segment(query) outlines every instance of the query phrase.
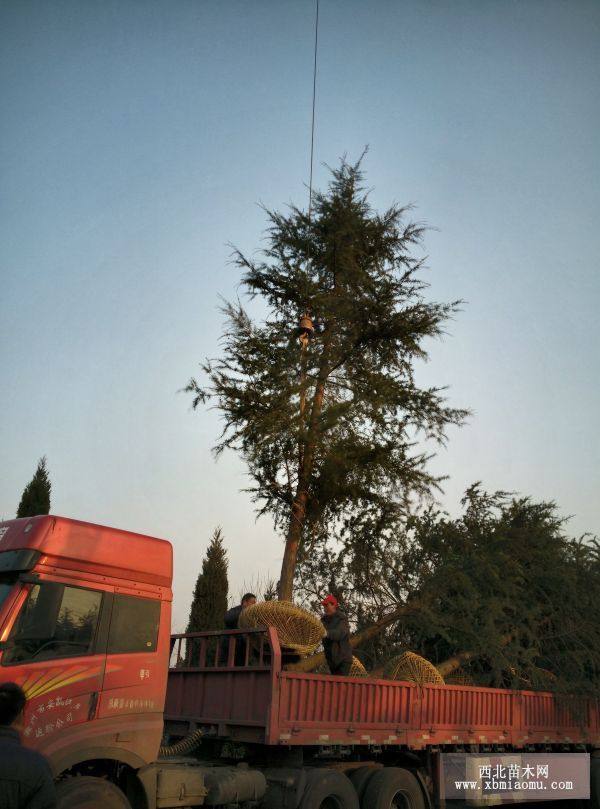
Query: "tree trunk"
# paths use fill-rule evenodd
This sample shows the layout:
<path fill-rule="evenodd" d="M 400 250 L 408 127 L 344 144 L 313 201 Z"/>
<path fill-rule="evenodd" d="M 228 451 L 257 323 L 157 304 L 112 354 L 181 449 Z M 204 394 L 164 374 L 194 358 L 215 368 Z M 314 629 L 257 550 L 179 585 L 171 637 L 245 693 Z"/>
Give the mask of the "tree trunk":
<path fill-rule="evenodd" d="M 419 612 L 419 605 L 415 602 L 409 605 L 403 605 L 396 608 L 380 619 L 351 637 L 350 642 L 353 649 L 376 636 L 389 625 L 412 612 Z M 435 666 L 444 678 L 459 668 L 464 663 L 480 654 L 472 651 L 462 651 Z M 287 670 L 303 672 L 310 672 L 326 662 L 324 652 L 303 659 L 296 663 L 286 666 Z M 370 675 L 378 677 L 383 675 L 383 666 L 373 671 Z M 501 640 L 501 644 L 505 645 L 511 640 L 512 634 L 507 634 Z"/>
<path fill-rule="evenodd" d="M 458 653 L 445 661 L 436 665 L 436 667 L 441 675 L 445 677 L 460 668 L 462 664 L 470 660 L 477 655 L 475 652 L 469 651 L 464 651 Z"/>
<path fill-rule="evenodd" d="M 306 508 L 317 442 L 317 434 L 318 422 L 321 414 L 328 372 L 326 359 L 328 354 L 329 338 L 324 345 L 321 365 L 311 410 L 308 434 L 299 454 L 299 461 L 298 484 L 292 510 L 283 558 L 278 593 L 279 600 L 293 601 L 293 586 L 298 552 L 300 547 L 306 514 Z"/>
<path fill-rule="evenodd" d="M 278 590 L 278 596 L 280 600 L 292 601 L 294 576 L 298 552 L 302 535 L 306 507 L 307 491 L 299 493 L 294 501 L 282 564 L 281 572 Z"/>
<path fill-rule="evenodd" d="M 436 665 L 436 667 L 440 673 L 444 677 L 458 669 L 464 663 L 482 654 L 471 651 L 464 651 L 459 653 Z M 500 638 L 500 645 L 505 647 L 511 640 L 514 634 L 510 633 Z"/>

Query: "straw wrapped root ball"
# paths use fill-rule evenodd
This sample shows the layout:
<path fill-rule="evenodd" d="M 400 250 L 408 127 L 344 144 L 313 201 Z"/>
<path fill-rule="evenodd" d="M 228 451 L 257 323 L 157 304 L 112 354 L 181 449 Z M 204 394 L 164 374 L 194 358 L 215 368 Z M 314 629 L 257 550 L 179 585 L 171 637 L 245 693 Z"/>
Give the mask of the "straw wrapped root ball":
<path fill-rule="evenodd" d="M 358 658 L 353 656 L 351 668 L 348 676 L 360 678 L 361 677 L 369 677 L 368 673 L 363 664 Z M 326 662 L 315 669 L 314 673 L 319 674 L 330 674 L 329 669 Z"/>
<path fill-rule="evenodd" d="M 472 675 L 466 670 L 460 667 L 446 676 L 445 680 L 446 684 L 466 686 L 475 686 L 475 681 Z"/>
<path fill-rule="evenodd" d="M 253 629 L 266 626 L 276 628 L 281 648 L 299 655 L 308 655 L 314 652 L 324 636 L 325 631 L 321 622 L 315 615 L 289 602 L 277 600 L 258 603 L 247 608 L 240 614 L 239 623 L 240 629 Z"/>
<path fill-rule="evenodd" d="M 434 665 L 424 658 L 412 652 L 407 651 L 389 661 L 384 672 L 384 676 L 388 679 L 405 681 L 417 683 L 418 685 L 435 684 L 444 685 L 444 679 Z"/>
<path fill-rule="evenodd" d="M 354 677 L 368 677 L 368 673 L 364 665 L 358 658 L 353 656 L 352 663 L 350 671 L 349 676 Z"/>

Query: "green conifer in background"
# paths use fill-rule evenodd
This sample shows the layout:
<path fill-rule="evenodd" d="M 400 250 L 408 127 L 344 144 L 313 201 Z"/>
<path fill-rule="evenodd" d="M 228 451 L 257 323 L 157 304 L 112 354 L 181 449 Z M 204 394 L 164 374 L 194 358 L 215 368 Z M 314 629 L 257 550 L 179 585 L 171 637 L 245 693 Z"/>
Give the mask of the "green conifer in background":
<path fill-rule="evenodd" d="M 198 577 L 195 588 L 186 632 L 196 632 L 222 629 L 224 625 L 224 616 L 227 609 L 228 589 L 228 563 L 226 550 L 223 546 L 223 536 L 221 527 L 216 527 L 202 563 L 202 570 Z"/>
<path fill-rule="evenodd" d="M 28 483 L 23 492 L 17 511 L 17 518 L 30 517 L 40 515 L 49 514 L 50 510 L 50 506 L 51 484 L 47 468 L 47 460 L 45 456 L 39 460 L 37 468 L 32 480 Z"/>

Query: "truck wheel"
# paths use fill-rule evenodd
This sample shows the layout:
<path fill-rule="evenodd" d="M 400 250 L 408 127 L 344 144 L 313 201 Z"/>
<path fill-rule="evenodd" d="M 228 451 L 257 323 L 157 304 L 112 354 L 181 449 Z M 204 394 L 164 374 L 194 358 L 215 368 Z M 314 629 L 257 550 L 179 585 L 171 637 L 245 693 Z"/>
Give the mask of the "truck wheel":
<path fill-rule="evenodd" d="M 347 776 L 335 770 L 323 769 L 307 770 L 307 785 L 298 809 L 359 809 L 359 803 L 356 791 Z"/>
<path fill-rule="evenodd" d="M 590 761 L 590 777 L 591 783 L 590 798 L 590 802 L 592 809 L 600 809 L 600 757 L 592 757 Z"/>
<path fill-rule="evenodd" d="M 419 783 L 412 773 L 407 770 L 400 768 L 385 767 L 376 772 L 369 781 L 365 790 L 361 803 L 362 809 L 425 809 L 424 797 Z"/>
<path fill-rule="evenodd" d="M 364 766 L 353 770 L 348 776 L 357 794 L 360 802 L 361 802 L 368 783 L 374 774 L 379 771 L 379 768 L 374 766 Z"/>
<path fill-rule="evenodd" d="M 101 778 L 86 776 L 77 776 L 58 783 L 56 791 L 57 799 L 57 809 L 132 809 L 130 804 L 123 792 L 110 782 Z"/>

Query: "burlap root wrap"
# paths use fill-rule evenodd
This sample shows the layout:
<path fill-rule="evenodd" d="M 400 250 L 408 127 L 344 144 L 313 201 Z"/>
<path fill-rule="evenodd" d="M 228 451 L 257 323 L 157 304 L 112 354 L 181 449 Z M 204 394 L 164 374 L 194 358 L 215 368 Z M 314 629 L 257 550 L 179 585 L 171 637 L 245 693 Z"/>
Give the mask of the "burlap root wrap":
<path fill-rule="evenodd" d="M 240 613 L 239 624 L 240 629 L 252 629 L 267 626 L 274 627 L 278 635 L 280 646 L 285 650 L 291 651 L 299 655 L 308 655 L 314 652 L 326 633 L 320 620 L 310 612 L 287 601 L 274 600 L 255 604 Z"/>
<path fill-rule="evenodd" d="M 389 661 L 385 668 L 384 677 L 388 679 L 412 682 L 422 685 L 429 684 L 444 684 L 444 679 L 434 665 L 422 657 L 412 652 L 407 651 Z"/>
<path fill-rule="evenodd" d="M 445 679 L 446 684 L 468 686 L 474 686 L 475 682 L 471 674 L 463 668 L 458 668 L 449 674 Z"/>
<path fill-rule="evenodd" d="M 348 676 L 353 677 L 369 677 L 368 673 L 361 661 L 357 657 L 353 656 L 352 661 L 352 665 Z M 330 674 L 329 669 L 326 663 L 325 663 L 315 669 L 314 673 L 319 674 Z"/>

